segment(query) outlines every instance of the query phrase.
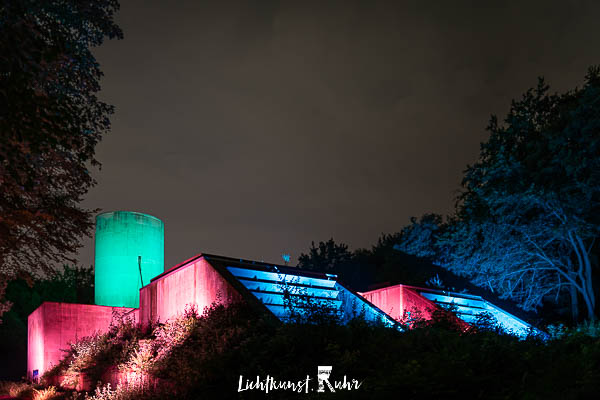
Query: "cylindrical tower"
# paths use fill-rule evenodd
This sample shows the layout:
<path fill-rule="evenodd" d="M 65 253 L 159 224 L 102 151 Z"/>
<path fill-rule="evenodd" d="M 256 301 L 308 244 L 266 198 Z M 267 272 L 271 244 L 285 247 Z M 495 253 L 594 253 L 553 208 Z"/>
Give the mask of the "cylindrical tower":
<path fill-rule="evenodd" d="M 150 282 L 150 280 L 164 271 L 164 224 L 160 219 L 143 213 L 124 211 L 115 211 L 99 214 L 96 218 L 95 251 L 95 303 L 99 305 L 129 307 L 139 307 L 139 289 Z"/>

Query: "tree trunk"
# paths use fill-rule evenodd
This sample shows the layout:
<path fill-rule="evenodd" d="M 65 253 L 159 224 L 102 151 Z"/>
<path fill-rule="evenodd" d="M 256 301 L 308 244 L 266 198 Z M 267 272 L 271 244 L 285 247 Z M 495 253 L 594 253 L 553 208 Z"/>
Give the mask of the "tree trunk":
<path fill-rule="evenodd" d="M 595 321 L 595 313 L 594 306 L 588 294 L 587 290 L 584 289 L 582 294 L 586 304 L 588 319 L 591 323 Z"/>
<path fill-rule="evenodd" d="M 572 320 L 575 325 L 578 322 L 579 318 L 579 314 L 578 295 L 577 290 L 574 285 L 570 285 L 569 287 L 571 302 L 571 306 Z"/>
<path fill-rule="evenodd" d="M 584 243 L 582 239 L 577 235 L 576 236 L 577 242 L 579 245 L 582 261 L 583 259 L 583 267 L 585 276 L 585 280 L 582 284 L 583 290 L 586 295 L 586 303 L 588 311 L 588 318 L 591 322 L 595 320 L 595 295 L 593 287 L 592 279 L 592 269 L 590 259 Z"/>

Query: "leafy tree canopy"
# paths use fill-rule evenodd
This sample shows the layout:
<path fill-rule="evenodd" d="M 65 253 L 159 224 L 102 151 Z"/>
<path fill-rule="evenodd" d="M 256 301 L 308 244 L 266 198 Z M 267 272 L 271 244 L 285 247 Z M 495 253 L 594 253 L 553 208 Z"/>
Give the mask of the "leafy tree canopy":
<path fill-rule="evenodd" d="M 351 261 L 353 256 L 352 252 L 348 250 L 348 246 L 342 243 L 338 244 L 331 238 L 325 242 L 321 242 L 317 245 L 312 241 L 308 254 L 300 254 L 298 267 L 309 270 L 333 273 L 339 272 L 343 265 L 344 265 Z"/>
<path fill-rule="evenodd" d="M 105 38 L 122 38 L 122 32 L 112 19 L 120 4 L 115 0 L 3 0 L 0 9 L 0 273 L 13 274 L 20 269 L 41 270 L 66 260 L 73 261 L 69 256 L 80 246 L 80 238 L 91 232 L 93 211 L 79 207 L 82 197 L 95 183 L 87 167 L 100 165 L 94 155 L 96 145 L 110 128 L 109 117 L 114 108 L 98 100 L 99 83 L 102 73 L 90 49 L 101 44 Z"/>
<path fill-rule="evenodd" d="M 509 298 L 516 300 L 526 309 L 535 309 L 551 295 L 557 300 L 567 294 L 571 297 L 573 315 L 577 315 L 579 299 L 583 300 L 589 319 L 595 318 L 596 293 L 592 283 L 598 267 L 596 239 L 600 229 L 600 95 L 600 68 L 589 68 L 583 87 L 560 94 L 550 94 L 548 85 L 541 78 L 536 87 L 527 91 L 519 101 L 513 101 L 503 124 L 493 115 L 488 126 L 489 140 L 482 144 L 479 160 L 467 168 L 454 216 L 445 221 L 438 217 L 427 216 L 405 228 L 399 248 L 414 254 L 433 258 L 441 265 Z"/>

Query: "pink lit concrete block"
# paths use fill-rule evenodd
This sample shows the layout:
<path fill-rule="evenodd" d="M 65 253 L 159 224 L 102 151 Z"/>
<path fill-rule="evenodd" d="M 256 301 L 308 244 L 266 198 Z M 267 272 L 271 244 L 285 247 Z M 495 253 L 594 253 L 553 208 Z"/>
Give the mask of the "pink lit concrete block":
<path fill-rule="evenodd" d="M 421 318 L 425 320 L 431 319 L 433 311 L 440 309 L 435 303 L 418 294 L 413 288 L 403 285 L 396 285 L 362 293 L 360 294 L 365 298 L 397 321 L 405 323 L 410 318 Z"/>
<path fill-rule="evenodd" d="M 129 313 L 129 317 L 135 319 L 135 309 L 128 308 L 64 303 L 45 302 L 28 316 L 28 359 L 27 376 L 31 379 L 42 376 L 48 370 L 59 362 L 65 354 L 62 350 L 68 349 L 68 344 L 96 332 L 106 332 L 114 318 L 120 318 Z"/>
<path fill-rule="evenodd" d="M 159 276 L 140 290 L 140 308 L 139 315 L 141 323 L 145 325 L 153 321 L 164 322 L 184 312 L 185 308 L 189 306 L 195 306 L 201 314 L 206 307 L 214 303 L 229 304 L 236 301 L 241 301 L 241 296 L 202 256 L 183 263 L 171 269 L 164 274 Z"/>

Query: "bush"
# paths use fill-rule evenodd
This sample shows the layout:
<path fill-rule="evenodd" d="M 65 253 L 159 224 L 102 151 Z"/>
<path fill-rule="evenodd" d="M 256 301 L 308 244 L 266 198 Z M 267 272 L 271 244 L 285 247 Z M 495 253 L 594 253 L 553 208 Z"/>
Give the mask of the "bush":
<path fill-rule="evenodd" d="M 44 389 L 34 389 L 33 398 L 33 400 L 50 400 L 57 399 L 59 396 L 55 386 L 51 386 Z"/>
<path fill-rule="evenodd" d="M 64 376 L 64 380 L 60 383 L 67 387 L 76 387 L 81 373 L 85 373 L 92 382 L 97 382 L 110 367 L 127 362 L 138 348 L 142 333 L 133 321 L 126 319 L 119 320 L 111 325 L 107 333 L 102 334 L 98 333 L 81 339 L 71 344 L 63 359 L 55 366 L 44 374 L 42 382 L 50 382 L 53 377 Z"/>
<path fill-rule="evenodd" d="M 31 398 L 35 389 L 30 384 L 22 382 L 0 382 L 0 395 L 3 395 L 18 398 L 22 398 L 24 397 Z"/>
<path fill-rule="evenodd" d="M 158 386 L 151 389 L 147 381 L 116 386 L 99 386 L 88 400 L 116 400 L 166 398 L 237 398 L 239 379 L 271 376 L 278 380 L 302 380 L 309 374 L 314 385 L 318 365 L 332 365 L 334 379 L 355 378 L 363 382 L 359 390 L 354 392 L 339 392 L 326 397 L 321 393 L 309 393 L 306 398 L 350 397 L 359 398 L 480 398 L 493 399 L 516 398 L 587 398 L 600 391 L 600 339 L 591 334 L 597 331 L 590 325 L 569 331 L 547 342 L 533 336 L 524 340 L 490 328 L 490 322 L 484 318 L 479 328 L 466 330 L 453 319 L 451 313 L 441 312 L 427 323 L 416 322 L 403 332 L 356 319 L 343 326 L 332 319 L 324 323 L 309 321 L 280 324 L 241 303 L 228 306 L 213 305 L 200 316 L 195 308 L 145 334 L 134 326 L 118 325 L 105 335 L 96 335 L 94 345 L 89 341 L 74 345 L 69 368 L 80 371 L 101 370 L 111 362 L 122 370 L 151 375 Z M 267 394 L 271 399 L 290 398 L 291 392 L 278 391 Z M 262 397 L 264 392 L 241 392 L 244 398 Z"/>
<path fill-rule="evenodd" d="M 114 389 L 112 389 L 110 383 L 106 384 L 107 385 L 97 387 L 92 395 L 85 394 L 84 400 L 154 400 L 163 399 L 169 397 L 163 397 L 160 393 L 156 393 L 149 390 L 149 388 L 138 385 L 120 384 Z"/>

